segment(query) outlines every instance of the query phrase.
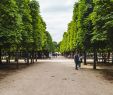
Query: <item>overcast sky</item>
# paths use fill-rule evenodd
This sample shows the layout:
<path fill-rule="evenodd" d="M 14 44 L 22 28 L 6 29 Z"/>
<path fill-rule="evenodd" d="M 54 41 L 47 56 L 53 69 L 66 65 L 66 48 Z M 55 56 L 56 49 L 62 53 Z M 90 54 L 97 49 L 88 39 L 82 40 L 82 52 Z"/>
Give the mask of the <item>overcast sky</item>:
<path fill-rule="evenodd" d="M 62 40 L 63 33 L 67 30 L 67 24 L 71 21 L 73 12 L 73 8 L 75 1 L 78 1 L 76 0 L 37 0 L 39 1 L 41 14 L 43 18 L 47 25 L 47 31 L 50 32 L 50 33 L 52 37 L 53 41 L 57 41 L 58 42 Z"/>

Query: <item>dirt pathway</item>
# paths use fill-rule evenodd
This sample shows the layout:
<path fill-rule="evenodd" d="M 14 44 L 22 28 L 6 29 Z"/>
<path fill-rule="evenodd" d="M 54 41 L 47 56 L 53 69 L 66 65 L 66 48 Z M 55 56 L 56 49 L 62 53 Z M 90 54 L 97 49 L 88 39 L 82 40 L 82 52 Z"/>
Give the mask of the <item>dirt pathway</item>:
<path fill-rule="evenodd" d="M 63 59 L 59 58 L 61 59 L 43 60 L 39 60 L 39 62 L 27 68 L 20 70 L 16 71 L 18 72 L 13 73 L 2 80 L 0 82 L 0 95 L 113 95 L 113 84 L 105 80 L 102 80 L 101 76 L 98 74 L 91 71 L 87 69 L 74 70 L 74 65 L 73 60 L 67 59 Z"/>

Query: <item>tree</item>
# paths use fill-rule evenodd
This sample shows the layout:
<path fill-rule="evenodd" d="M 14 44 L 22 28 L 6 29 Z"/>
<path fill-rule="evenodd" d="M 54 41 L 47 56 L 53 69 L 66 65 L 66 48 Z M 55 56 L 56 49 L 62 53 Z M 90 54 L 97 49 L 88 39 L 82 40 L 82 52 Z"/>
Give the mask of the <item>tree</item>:
<path fill-rule="evenodd" d="M 41 41 L 41 33 L 40 28 L 39 28 L 41 23 L 40 22 L 40 10 L 39 12 L 40 8 L 39 10 L 39 4 L 36 0 L 32 0 L 29 5 L 30 7 L 31 13 L 30 13 L 32 17 L 32 28 L 33 32 L 32 36 L 33 38 L 33 42 L 32 47 L 33 45 L 33 50 L 36 51 L 41 50 L 42 46 Z"/>
<path fill-rule="evenodd" d="M 43 20 L 40 14 L 39 3 L 35 0 L 1 0 L 0 3 L 0 39 L 0 62 L 1 64 L 1 60 L 2 52 L 3 50 L 7 52 L 9 58 L 8 59 L 10 63 L 10 56 L 15 57 L 15 60 L 18 64 L 18 57 L 22 54 L 18 54 L 22 51 L 24 53 L 25 53 L 24 57 L 27 58 L 27 63 L 29 63 L 29 58 L 31 58 L 31 60 L 34 56 L 34 52 L 44 52 L 45 50 L 50 51 L 52 47 L 52 40 L 51 35 L 47 32 L 46 31 L 46 24 Z M 11 55 L 11 51 L 12 53 L 14 55 Z"/>
<path fill-rule="evenodd" d="M 30 14 L 31 11 L 29 6 L 30 2 L 30 0 L 16 0 L 19 8 L 19 12 L 22 18 L 23 25 L 22 38 L 21 42 L 22 48 L 22 49 L 27 50 L 27 51 L 31 49 L 31 45 L 33 42 L 33 38 L 32 33 L 33 35 L 32 26 L 32 16 Z"/>
<path fill-rule="evenodd" d="M 46 32 L 47 41 L 46 46 L 46 50 L 49 52 L 53 52 L 54 51 L 53 46 L 52 38 L 49 32 Z"/>
<path fill-rule="evenodd" d="M 6 0 L 1 0 L 0 3 L 0 15 L 1 13 L 0 18 L 0 53 L 2 49 L 3 51 L 3 49 L 6 50 L 10 51 L 11 49 L 15 49 L 19 46 L 17 45 L 20 44 L 22 37 L 21 33 L 22 27 L 22 21 L 21 17 L 19 13 L 18 7 L 15 0 L 8 0 L 10 1 Z M 1 57 L 1 53 L 0 55 Z"/>

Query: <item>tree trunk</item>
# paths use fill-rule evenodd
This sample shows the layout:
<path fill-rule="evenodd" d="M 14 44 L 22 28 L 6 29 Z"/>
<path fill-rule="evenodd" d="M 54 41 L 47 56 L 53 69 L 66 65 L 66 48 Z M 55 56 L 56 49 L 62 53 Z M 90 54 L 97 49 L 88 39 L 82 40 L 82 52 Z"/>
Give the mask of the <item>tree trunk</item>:
<path fill-rule="evenodd" d="M 113 63 L 113 51 L 112 53 L 112 65 Z"/>
<path fill-rule="evenodd" d="M 2 62 L 2 52 L 0 48 L 0 65 Z"/>
<path fill-rule="evenodd" d="M 33 62 L 33 50 L 31 53 L 31 65 Z"/>
<path fill-rule="evenodd" d="M 102 63 L 104 63 L 104 53 L 102 51 Z"/>
<path fill-rule="evenodd" d="M 84 51 L 84 65 L 87 65 L 86 60 L 86 51 Z"/>
<path fill-rule="evenodd" d="M 32 52 L 30 52 L 30 56 L 31 62 L 30 62 L 32 65 Z"/>
<path fill-rule="evenodd" d="M 35 63 L 35 51 L 33 51 L 33 63 Z"/>
<path fill-rule="evenodd" d="M 16 61 L 17 65 L 16 66 L 18 70 L 19 68 L 19 64 L 18 60 L 19 56 L 19 52 L 17 50 L 16 55 Z"/>
<path fill-rule="evenodd" d="M 31 55 L 32 62 L 30 63 L 33 63 L 34 59 L 34 52 L 32 52 Z"/>
<path fill-rule="evenodd" d="M 29 52 L 27 50 L 27 63 L 29 66 Z"/>
<path fill-rule="evenodd" d="M 108 53 L 107 58 L 109 64 L 110 62 L 110 52 L 108 50 Z"/>
<path fill-rule="evenodd" d="M 44 59 L 44 54 L 41 52 L 38 53 L 38 58 L 40 59 Z"/>
<path fill-rule="evenodd" d="M 11 53 L 9 50 L 8 55 L 8 63 L 10 63 Z"/>
<path fill-rule="evenodd" d="M 38 58 L 37 57 L 38 53 L 37 51 L 35 55 L 36 61 L 36 63 Z"/>
<path fill-rule="evenodd" d="M 97 57 L 97 52 L 95 47 L 94 50 L 94 60 L 93 69 L 96 69 Z"/>

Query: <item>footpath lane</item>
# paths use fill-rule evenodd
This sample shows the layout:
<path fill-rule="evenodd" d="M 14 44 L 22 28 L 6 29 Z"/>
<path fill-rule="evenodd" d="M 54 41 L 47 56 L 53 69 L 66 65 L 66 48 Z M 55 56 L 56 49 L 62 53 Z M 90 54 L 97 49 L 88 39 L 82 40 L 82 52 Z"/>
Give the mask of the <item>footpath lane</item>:
<path fill-rule="evenodd" d="M 75 70 L 74 67 L 74 61 L 71 59 L 66 59 L 62 57 L 59 57 L 57 58 L 45 60 L 39 60 L 37 64 L 32 65 L 27 68 L 20 70 L 17 71 L 11 75 L 7 76 L 7 77 L 0 81 L 0 95 L 113 95 L 113 84 L 107 81 L 102 79 L 97 73 L 94 73 L 90 70 L 88 68 L 86 69 L 83 68 L 79 70 Z"/>

